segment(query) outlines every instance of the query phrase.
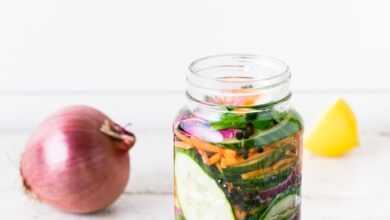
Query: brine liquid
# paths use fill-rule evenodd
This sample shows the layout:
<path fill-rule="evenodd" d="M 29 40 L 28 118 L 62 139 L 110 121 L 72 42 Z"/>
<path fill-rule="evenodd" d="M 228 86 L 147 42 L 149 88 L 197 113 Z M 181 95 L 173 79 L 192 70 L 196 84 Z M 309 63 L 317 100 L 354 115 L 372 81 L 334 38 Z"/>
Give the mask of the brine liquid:
<path fill-rule="evenodd" d="M 182 125 L 179 119 L 174 128 L 174 152 L 188 154 L 201 168 L 208 177 L 216 183 L 223 192 L 236 220 L 300 219 L 301 158 L 302 126 L 300 119 L 293 115 L 288 119 L 284 119 L 272 124 L 267 128 L 262 128 L 258 121 L 251 121 L 251 127 L 227 128 L 216 129 L 201 120 L 192 122 L 193 126 Z M 181 203 L 189 203 L 193 201 L 183 201 L 177 194 L 177 187 L 175 183 L 174 195 L 175 199 L 175 220 L 193 220 L 186 217 L 186 211 L 181 207 Z M 209 209 L 201 209 L 197 212 L 209 213 L 218 211 Z M 202 190 L 198 192 L 191 192 L 204 196 Z M 195 204 L 187 206 L 199 209 Z M 218 136 L 214 131 L 218 131 L 223 137 Z"/>

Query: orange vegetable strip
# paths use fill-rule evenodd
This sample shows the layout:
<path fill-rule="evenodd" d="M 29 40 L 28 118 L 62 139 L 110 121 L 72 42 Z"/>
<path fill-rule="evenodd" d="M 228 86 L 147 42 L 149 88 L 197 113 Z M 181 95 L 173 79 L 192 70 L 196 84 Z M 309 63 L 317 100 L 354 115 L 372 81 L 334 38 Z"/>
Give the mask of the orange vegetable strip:
<path fill-rule="evenodd" d="M 198 148 L 198 152 L 201 156 L 203 163 L 208 165 L 209 164 L 209 160 L 208 156 L 206 152 L 199 149 Z"/>
<path fill-rule="evenodd" d="M 191 145 L 191 141 L 190 138 L 183 134 L 177 130 L 174 130 L 174 134 L 175 134 L 177 138 L 186 143 Z"/>
<path fill-rule="evenodd" d="M 254 160 L 269 154 L 273 151 L 269 149 L 265 149 L 265 151 L 261 153 L 254 153 L 247 158 L 246 160 L 241 157 L 238 158 L 237 157 L 235 161 L 229 161 L 227 164 L 227 166 L 237 166 L 247 162 L 251 162 L 249 161 Z"/>
<path fill-rule="evenodd" d="M 265 168 L 245 173 L 241 175 L 242 179 L 248 179 L 266 174 L 276 170 L 280 170 L 283 169 L 296 162 L 297 158 L 295 157 L 291 158 L 287 158 L 279 161 L 270 167 Z"/>
<path fill-rule="evenodd" d="M 206 142 L 204 142 L 197 138 L 192 136 L 190 139 L 192 144 L 197 148 L 208 152 L 218 153 L 222 153 L 223 151 L 223 149 L 219 147 Z"/>
<path fill-rule="evenodd" d="M 265 168 L 253 171 L 246 173 L 245 173 L 241 175 L 242 179 L 249 179 L 255 177 L 261 176 L 265 174 L 273 171 L 272 167 L 268 167 L 266 168 Z"/>
<path fill-rule="evenodd" d="M 182 141 L 194 146 L 195 147 L 198 149 L 200 149 L 209 152 L 218 153 L 222 153 L 223 151 L 223 149 L 219 147 L 206 142 L 204 142 L 194 136 L 188 137 L 177 130 L 174 131 L 174 132 L 177 138 L 178 138 Z"/>
<path fill-rule="evenodd" d="M 248 213 L 247 212 L 240 209 L 240 208 L 236 206 L 232 209 L 234 210 L 235 217 L 236 215 L 237 220 L 244 220 L 246 217 Z"/>
<path fill-rule="evenodd" d="M 220 172 L 224 171 L 221 169 L 223 169 L 221 165 L 221 163 L 217 163 L 216 166 Z"/>
<path fill-rule="evenodd" d="M 174 146 L 180 148 L 188 150 L 189 149 L 193 148 L 193 146 L 187 143 L 180 141 L 175 141 L 174 144 Z"/>
<path fill-rule="evenodd" d="M 217 163 L 221 158 L 221 154 L 217 153 L 215 154 L 208 159 L 208 165 L 213 165 Z"/>
<path fill-rule="evenodd" d="M 223 169 L 227 168 L 225 158 L 221 158 L 221 160 L 219 164 L 219 168 Z"/>
<path fill-rule="evenodd" d="M 241 163 L 243 161 L 245 161 L 240 157 L 224 157 L 223 160 L 225 167 L 233 166 L 233 165 Z"/>
<path fill-rule="evenodd" d="M 223 160 L 223 167 L 226 168 L 226 165 L 234 163 L 238 162 L 237 161 L 237 152 L 233 150 L 227 149 L 225 149 L 223 153 L 223 156 L 221 160 Z"/>
<path fill-rule="evenodd" d="M 288 165 L 296 161 L 298 159 L 295 157 L 290 157 L 292 158 L 287 158 L 279 161 L 272 166 L 273 169 L 276 170 L 281 168 L 286 165 Z"/>
<path fill-rule="evenodd" d="M 259 154 L 258 150 L 256 149 L 251 149 L 249 152 L 249 157 L 251 157 L 257 154 Z"/>
<path fill-rule="evenodd" d="M 227 149 L 225 149 L 224 152 L 224 156 L 228 158 L 235 158 L 237 156 L 237 152 L 233 150 Z"/>

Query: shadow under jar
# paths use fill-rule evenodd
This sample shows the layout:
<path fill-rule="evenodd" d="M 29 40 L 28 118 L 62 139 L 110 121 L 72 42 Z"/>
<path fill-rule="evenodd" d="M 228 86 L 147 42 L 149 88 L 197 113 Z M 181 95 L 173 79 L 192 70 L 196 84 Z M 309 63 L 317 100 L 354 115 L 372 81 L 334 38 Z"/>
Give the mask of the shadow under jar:
<path fill-rule="evenodd" d="M 281 220 L 300 219 L 300 206 L 302 134 L 303 127 L 301 118 L 297 112 L 291 108 L 289 103 L 291 96 L 289 85 L 291 76 L 288 66 L 281 61 L 270 57 L 254 55 L 235 54 L 205 57 L 195 61 L 190 66 L 190 72 L 187 76 L 187 104 L 179 113 L 174 122 L 174 189 L 175 215 L 177 220 Z"/>

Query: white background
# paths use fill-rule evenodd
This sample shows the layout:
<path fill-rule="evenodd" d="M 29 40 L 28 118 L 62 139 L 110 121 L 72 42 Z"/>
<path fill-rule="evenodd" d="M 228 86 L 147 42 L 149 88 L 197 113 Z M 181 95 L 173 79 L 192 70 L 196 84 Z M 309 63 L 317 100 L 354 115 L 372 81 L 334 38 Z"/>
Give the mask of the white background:
<path fill-rule="evenodd" d="M 300 0 L 289 1 L 275 0 L 271 1 L 247 0 L 236 1 L 228 0 L 152 0 L 134 1 L 70 0 L 66 1 L 46 0 L 14 0 L 0 2 L 0 98 L 2 105 L 0 109 L 0 130 L 17 131 L 29 131 L 47 114 L 66 104 L 89 104 L 100 108 L 122 122 L 135 121 L 143 128 L 165 127 L 182 101 L 169 95 L 183 94 L 188 63 L 199 57 L 219 53 L 257 53 L 275 56 L 284 60 L 290 65 L 294 75 L 292 87 L 295 92 L 311 93 L 320 92 L 346 93 L 365 92 L 390 92 L 390 66 L 388 61 L 390 57 L 390 17 L 388 0 L 330 0 L 326 1 Z M 138 117 L 143 112 L 157 112 L 169 112 L 161 116 L 168 119 L 153 121 Z M 168 96 L 157 99 L 155 94 Z"/>
<path fill-rule="evenodd" d="M 184 101 L 185 76 L 188 64 L 198 57 L 219 53 L 257 53 L 275 56 L 284 60 L 291 66 L 293 77 L 294 102 L 308 125 L 334 97 L 343 96 L 349 101 L 357 115 L 361 133 L 361 147 L 341 160 L 330 160 L 311 156 L 306 152 L 304 158 L 304 219 L 337 220 L 390 219 L 387 209 L 390 196 L 386 190 L 390 177 L 383 168 L 388 167 L 390 113 L 390 64 L 390 3 L 385 0 L 295 0 L 291 1 L 273 0 L 145 0 L 139 1 L 103 0 L 0 0 L 0 150 L 0 206 L 6 210 L 5 215 L 7 219 L 94 219 L 96 216 L 69 216 L 32 202 L 22 194 L 19 185 L 18 168 L 19 158 L 30 132 L 48 114 L 65 105 L 74 104 L 86 104 L 94 106 L 106 112 L 121 124 L 132 122 L 132 128 L 138 136 L 138 143 L 132 152 L 132 175 L 126 195 L 111 209 L 96 218 L 102 219 L 172 219 L 170 210 L 172 170 L 172 161 L 170 124 L 175 113 Z M 142 207 L 146 200 L 157 212 L 151 213 L 149 207 Z M 27 207 L 24 212 L 20 212 L 22 206 Z"/>
<path fill-rule="evenodd" d="M 141 1 L 109 0 L 38 0 L 34 1 L 22 0 L 0 1 L 0 91 L 5 93 L 39 91 L 59 91 L 63 92 L 70 91 L 176 90 L 184 88 L 184 75 L 191 60 L 208 54 L 237 52 L 258 53 L 276 56 L 288 62 L 291 66 L 295 77 L 293 85 L 295 89 L 310 90 L 341 89 L 339 90 L 360 89 L 378 90 L 390 88 L 388 81 L 390 70 L 388 62 L 390 51 L 389 5 L 387 0 L 296 0 L 292 1 L 232 0 L 145 0 Z"/>

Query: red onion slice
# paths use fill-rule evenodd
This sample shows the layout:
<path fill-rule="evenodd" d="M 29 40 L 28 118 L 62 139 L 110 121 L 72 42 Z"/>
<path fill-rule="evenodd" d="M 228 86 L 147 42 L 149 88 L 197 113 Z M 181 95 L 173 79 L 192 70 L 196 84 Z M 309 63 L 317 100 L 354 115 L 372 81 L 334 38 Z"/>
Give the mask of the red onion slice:
<path fill-rule="evenodd" d="M 235 137 L 237 132 L 237 130 L 235 129 L 226 129 L 222 130 L 219 130 L 219 131 L 222 135 L 224 139 L 230 139 Z"/>
<path fill-rule="evenodd" d="M 225 111 L 226 110 L 221 108 L 221 110 L 220 111 L 212 110 L 207 110 L 200 108 L 198 108 L 194 110 L 193 114 L 197 117 L 201 119 L 202 119 L 213 122 L 214 121 L 219 121 L 221 117 L 223 111 Z"/>
<path fill-rule="evenodd" d="M 293 172 L 282 182 L 278 185 L 274 187 L 261 192 L 259 194 L 262 199 L 265 199 L 274 197 L 278 194 L 284 191 L 290 187 L 291 185 L 295 184 L 297 178 L 297 174 L 294 172 Z"/>
<path fill-rule="evenodd" d="M 211 128 L 209 124 L 205 121 L 197 118 L 191 118 L 189 119 L 185 119 L 180 122 L 180 126 L 183 130 L 189 134 L 209 142 L 222 142 L 224 138 L 222 134 L 219 132 Z"/>

